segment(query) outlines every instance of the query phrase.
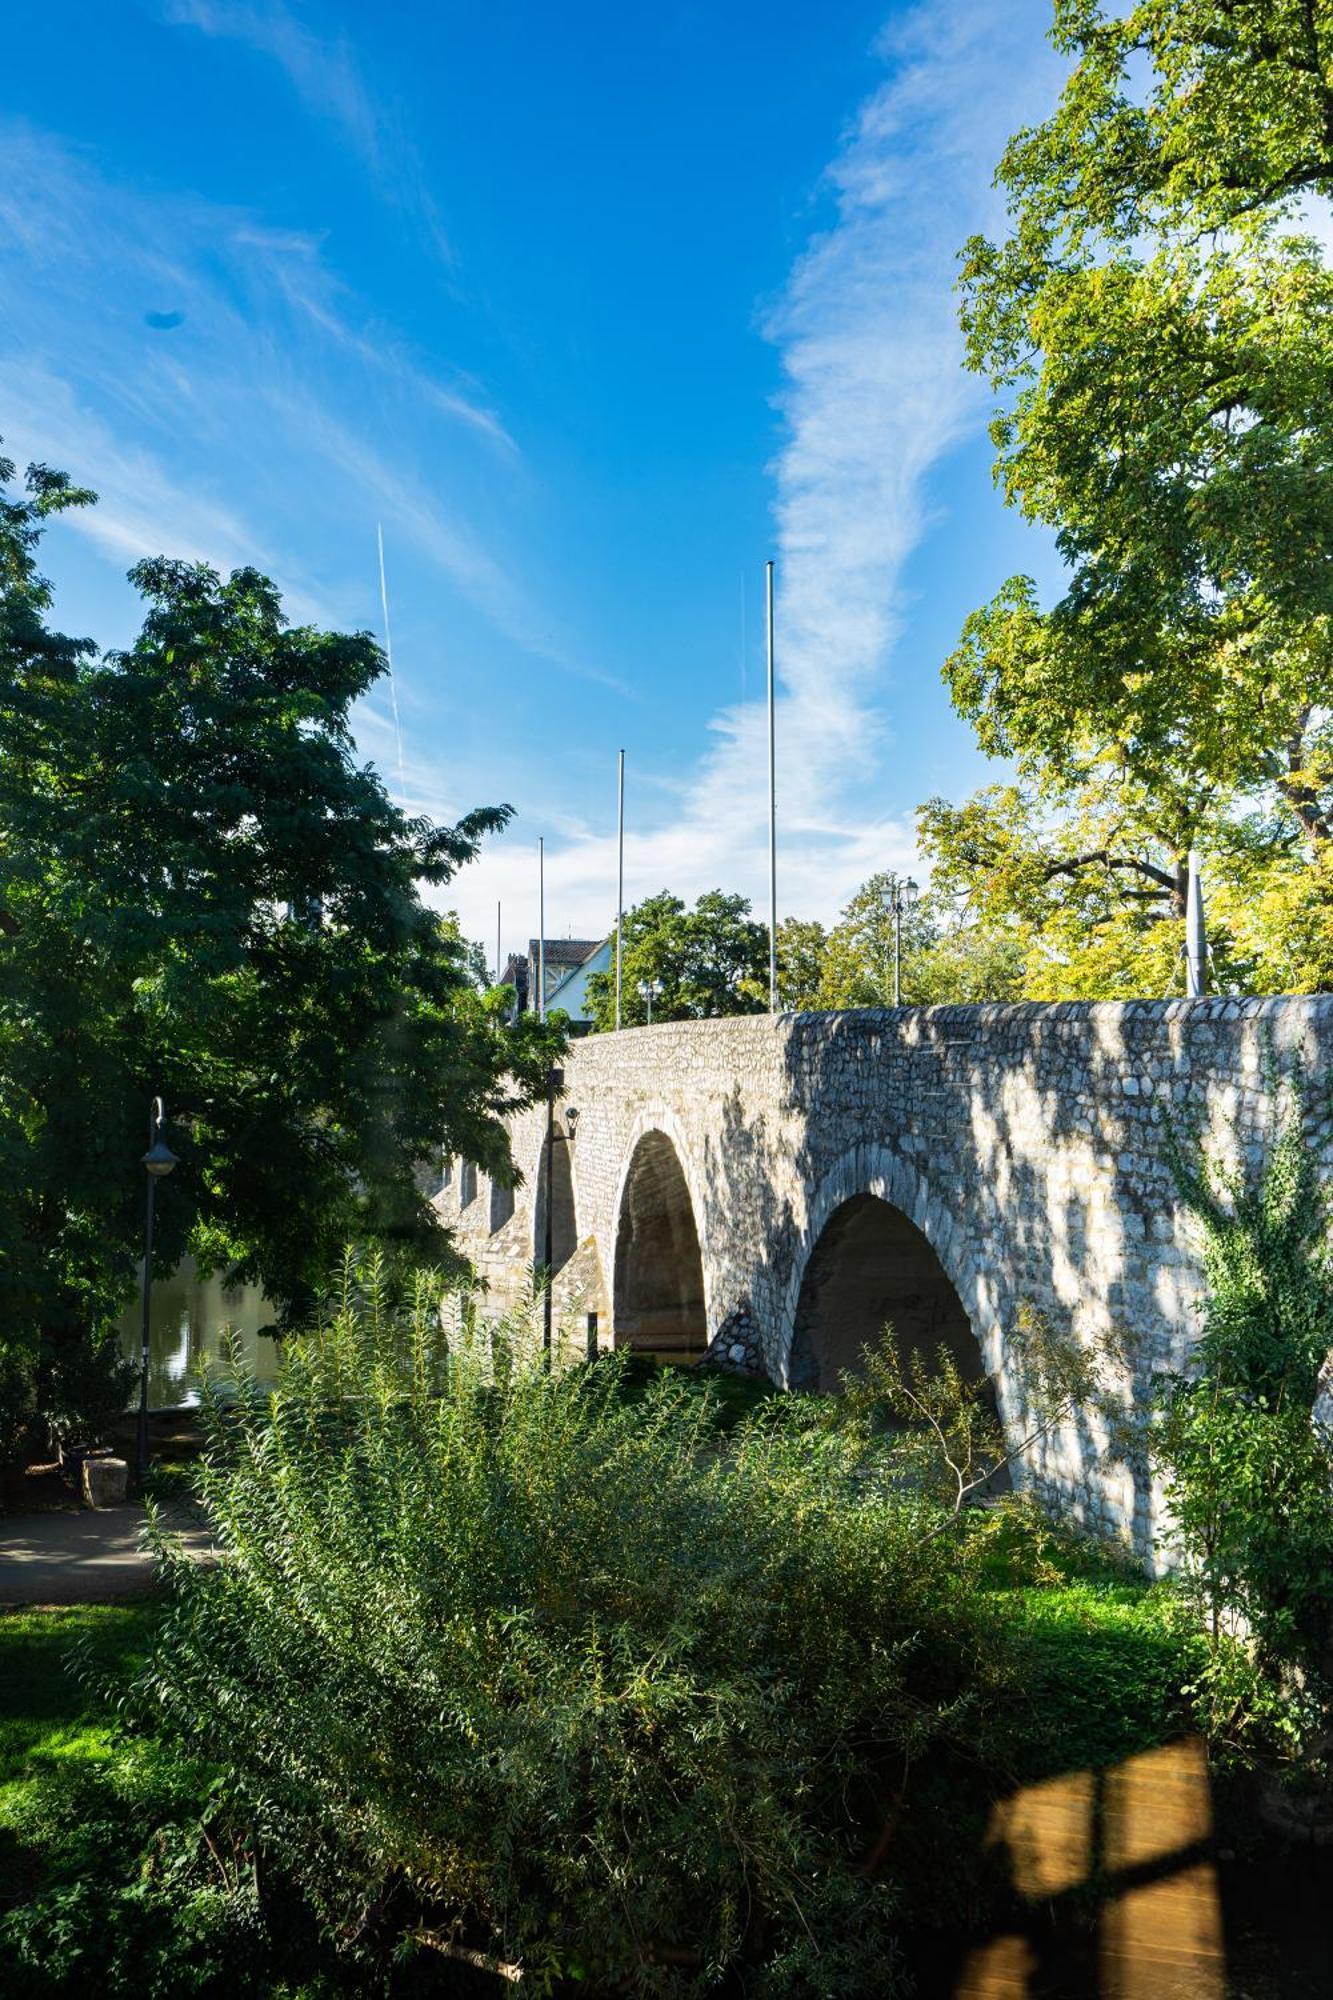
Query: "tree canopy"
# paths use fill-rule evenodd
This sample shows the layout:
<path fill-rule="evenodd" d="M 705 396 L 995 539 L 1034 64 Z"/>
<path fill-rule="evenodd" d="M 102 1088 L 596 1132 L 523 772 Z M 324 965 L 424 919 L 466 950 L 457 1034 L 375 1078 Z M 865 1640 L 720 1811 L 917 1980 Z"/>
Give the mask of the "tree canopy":
<path fill-rule="evenodd" d="M 702 1018 L 764 1011 L 768 1004 L 768 930 L 752 918 L 748 899 L 719 889 L 703 893 L 691 910 L 682 899 L 665 890 L 644 900 L 625 914 L 622 933 L 622 1025 L 629 1026 L 645 1023 L 649 1006 L 639 987 L 653 981 L 659 989 L 652 1000 L 653 1021 Z M 614 1027 L 615 979 L 613 972 L 593 974 L 587 983 L 595 1030 Z"/>
<path fill-rule="evenodd" d="M 353 1236 L 437 1258 L 449 1247 L 422 1192 L 420 1168 L 448 1148 L 502 1178 L 513 1172 L 501 1116 L 539 1087 L 554 1035 L 529 1018 L 511 1029 L 475 985 L 456 923 L 425 903 L 421 889 L 441 887 L 509 815 L 508 807 L 479 809 L 449 828 L 404 814 L 354 753 L 348 712 L 384 668 L 373 639 L 288 625 L 273 584 L 252 568 L 222 578 L 207 566 L 156 559 L 130 572 L 147 605 L 141 633 L 127 652 L 108 654 L 48 629 L 49 588 L 36 570 L 37 537 L 52 512 L 93 498 L 37 467 L 22 497 L 6 496 L 0 518 L 0 900 L 14 927 L 0 942 L 0 1321 L 74 1350 L 118 1308 L 132 1282 L 140 1242 L 147 1101 L 161 1091 L 180 1163 L 158 1206 L 163 1261 L 191 1249 L 203 1264 L 260 1281 L 281 1308 L 304 1310 Z"/>
<path fill-rule="evenodd" d="M 1009 503 L 1052 532 L 1068 571 L 1062 596 L 1045 609 L 1030 578 L 1014 577 L 970 620 L 945 673 L 956 704 L 990 753 L 1013 758 L 1043 817 L 1066 810 L 1084 823 L 1049 879 L 1086 904 L 1088 872 L 1119 888 L 1117 915 L 1127 920 L 1159 871 L 1179 883 L 1189 846 L 1210 848 L 1240 910 L 1254 901 L 1256 868 L 1270 869 L 1266 906 L 1283 939 L 1250 940 L 1249 959 L 1281 984 L 1326 983 L 1333 966 L 1309 949 L 1308 928 L 1333 918 L 1333 420 L 1326 391 L 1333 362 L 1333 277 L 1312 220 L 1333 189 L 1333 9 L 1314 0 L 1153 0 L 1107 12 L 1088 0 L 1058 0 L 1053 37 L 1072 65 L 1053 116 L 1012 139 L 999 166 L 1011 223 L 1003 241 L 975 238 L 964 251 L 962 314 L 969 362 L 997 391 L 996 476 Z M 1148 903 L 1178 923 L 1179 891 Z"/>

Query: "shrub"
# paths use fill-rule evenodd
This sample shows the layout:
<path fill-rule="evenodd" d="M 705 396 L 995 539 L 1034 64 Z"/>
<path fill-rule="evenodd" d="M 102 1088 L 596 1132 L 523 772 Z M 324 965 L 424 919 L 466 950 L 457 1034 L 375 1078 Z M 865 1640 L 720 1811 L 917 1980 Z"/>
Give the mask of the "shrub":
<path fill-rule="evenodd" d="M 922 1761 L 954 1744 L 973 1752 L 1000 1671 L 957 1539 L 928 1536 L 938 1510 L 867 1475 L 856 1437 L 791 1430 L 776 1399 L 719 1446 L 711 1402 L 664 1371 L 640 1399 L 625 1398 L 616 1359 L 560 1372 L 525 1350 L 519 1330 L 492 1352 L 445 1340 L 431 1292 L 395 1313 L 373 1280 L 314 1334 L 289 1344 L 272 1403 L 207 1401 L 208 1446 L 199 1490 L 224 1556 L 211 1571 L 173 1559 L 174 1603 L 136 1697 L 182 1738 L 221 1760 L 268 1853 L 302 1883 L 326 1930 L 350 1952 L 378 1958 L 411 1940 L 522 1967 L 538 1990 L 564 1976 L 637 1993 L 699 1993 L 742 1966 L 752 1993 L 894 1993 L 897 1910 L 887 1834 Z"/>
<path fill-rule="evenodd" d="M 1200 1686 L 1213 1732 L 1238 1743 L 1247 1734 L 1309 1748 L 1320 1744 L 1327 1727 L 1333 1681 L 1333 1437 L 1312 1418 L 1320 1374 L 1333 1342 L 1333 1261 L 1329 1260 L 1327 1203 L 1312 1153 L 1303 1140 L 1299 1078 L 1261 1171 L 1249 1178 L 1179 1147 L 1176 1167 L 1183 1196 L 1201 1227 L 1207 1283 L 1201 1334 L 1188 1373 L 1168 1375 L 1160 1382 L 1151 1445 L 1165 1477 L 1184 1584 L 1199 1605 L 1212 1645 Z"/>
<path fill-rule="evenodd" d="M 106 1327 L 99 1336 L 88 1337 L 80 1333 L 47 1343 L 37 1372 L 35 1424 L 45 1442 L 55 1445 L 75 1438 L 98 1443 L 125 1410 L 136 1372 L 133 1364 L 123 1359 L 115 1331 Z"/>
<path fill-rule="evenodd" d="M 0 1333 L 0 1467 L 22 1457 L 26 1449 L 48 1450 L 71 1438 L 101 1442 L 111 1424 L 124 1412 L 135 1369 L 122 1359 L 114 1331 L 107 1328 L 99 1339 L 70 1331 L 58 1339 Z"/>
<path fill-rule="evenodd" d="M 27 1347 L 0 1332 L 0 1468 L 18 1455 L 25 1431 L 34 1411 L 36 1373 L 35 1356 Z"/>

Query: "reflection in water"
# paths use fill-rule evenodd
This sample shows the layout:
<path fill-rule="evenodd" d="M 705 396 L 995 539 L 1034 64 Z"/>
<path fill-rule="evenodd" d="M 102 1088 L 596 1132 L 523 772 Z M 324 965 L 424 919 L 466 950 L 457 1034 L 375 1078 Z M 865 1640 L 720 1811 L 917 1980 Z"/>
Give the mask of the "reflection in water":
<path fill-rule="evenodd" d="M 245 1363 L 262 1383 L 274 1380 L 276 1374 L 277 1346 L 270 1337 L 259 1337 L 258 1329 L 274 1320 L 273 1308 L 258 1287 L 248 1286 L 226 1291 L 217 1277 L 201 1279 L 188 1258 L 168 1277 L 152 1285 L 149 1378 L 149 1405 L 155 1409 L 198 1403 L 202 1364 L 223 1362 L 223 1334 L 230 1331 L 239 1336 Z M 141 1305 L 137 1302 L 121 1316 L 118 1326 L 123 1353 L 138 1365 L 141 1334 Z M 131 1403 L 138 1405 L 137 1377 Z"/>
<path fill-rule="evenodd" d="M 1006 1928 L 971 1951 L 952 1990 L 952 2000 L 1048 2000 L 1076 1992 L 1106 2000 L 1223 2000 L 1228 1987 L 1222 1905 L 1211 1849 L 1213 1820 L 1206 1750 L 1198 1738 L 1184 1738 L 1138 1754 L 1103 1771 L 1075 1770 L 1019 1790 L 996 1805 L 987 1841 L 1007 1853 L 1013 1889 L 1038 1918 L 1031 1926 Z M 1046 1920 L 1059 1913 L 1059 1897 L 1095 1894 L 1097 1913 L 1096 1963 L 1086 1961 L 1088 1910 L 1073 1910 L 1064 1936 Z"/>

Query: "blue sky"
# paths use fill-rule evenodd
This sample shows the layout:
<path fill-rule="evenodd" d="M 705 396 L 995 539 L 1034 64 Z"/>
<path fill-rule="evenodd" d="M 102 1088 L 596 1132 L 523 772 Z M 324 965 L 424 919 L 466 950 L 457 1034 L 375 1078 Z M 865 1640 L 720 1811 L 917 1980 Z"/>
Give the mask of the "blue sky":
<path fill-rule="evenodd" d="M 1050 575 L 1050 554 L 1001 508 L 991 486 L 985 391 L 962 372 L 952 290 L 958 244 L 998 216 L 989 180 L 1006 133 L 1049 107 L 1058 81 L 1045 0 L 662 5 L 283 0 L 52 0 L 8 13 L 0 102 L 0 429 L 8 456 L 59 464 L 102 494 L 101 506 L 52 530 L 45 553 L 64 627 L 123 644 L 137 623 L 125 568 L 155 551 L 268 569 L 298 618 L 381 629 L 375 529 L 383 523 L 403 750 L 401 778 L 387 689 L 358 714 L 358 741 L 409 805 L 443 816 L 505 798 L 518 816 L 447 895 L 492 954 L 499 898 L 507 950 L 536 930 L 536 838 L 546 836 L 548 930 L 595 935 L 614 919 L 615 753 L 627 749 L 627 894 L 739 887 L 766 909 L 763 559 L 778 560 L 780 910 L 828 919 L 874 867 L 912 865 L 912 808 L 932 792 L 961 797 L 988 775 L 938 673 L 965 615 L 1016 568 Z"/>

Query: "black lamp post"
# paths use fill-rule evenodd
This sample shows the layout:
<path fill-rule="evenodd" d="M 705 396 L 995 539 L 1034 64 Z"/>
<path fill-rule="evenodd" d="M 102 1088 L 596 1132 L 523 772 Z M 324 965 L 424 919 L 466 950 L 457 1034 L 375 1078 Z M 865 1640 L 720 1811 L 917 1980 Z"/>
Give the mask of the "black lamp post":
<path fill-rule="evenodd" d="M 663 984 L 659 979 L 642 979 L 638 984 L 639 996 L 645 1000 L 647 1013 L 647 1025 L 651 1026 L 653 1002 L 655 998 L 660 998 L 664 990 Z"/>
<path fill-rule="evenodd" d="M 150 1304 L 155 1214 L 155 1193 L 158 1180 L 169 1174 L 177 1163 L 177 1158 L 168 1147 L 162 1133 L 166 1114 L 161 1097 L 154 1097 L 150 1107 L 149 1130 L 149 1149 L 142 1158 L 147 1176 L 146 1224 L 140 1376 L 140 1396 L 137 1435 L 137 1473 L 141 1485 L 146 1476 L 148 1465 L 148 1407 L 150 1340 Z"/>
<path fill-rule="evenodd" d="M 919 887 L 913 878 L 909 877 L 904 880 L 895 880 L 888 901 L 892 912 L 894 925 L 894 1006 L 901 1006 L 901 929 L 903 913 L 915 906 L 919 896 Z"/>
<path fill-rule="evenodd" d="M 546 1160 L 546 1191 L 544 1227 L 545 1292 L 543 1306 L 543 1348 L 549 1357 L 552 1346 L 553 1181 L 553 1149 L 555 1133 L 554 1108 L 556 1094 L 564 1085 L 564 1070 L 553 1066 L 547 1072 L 547 1117 L 545 1146 Z"/>

